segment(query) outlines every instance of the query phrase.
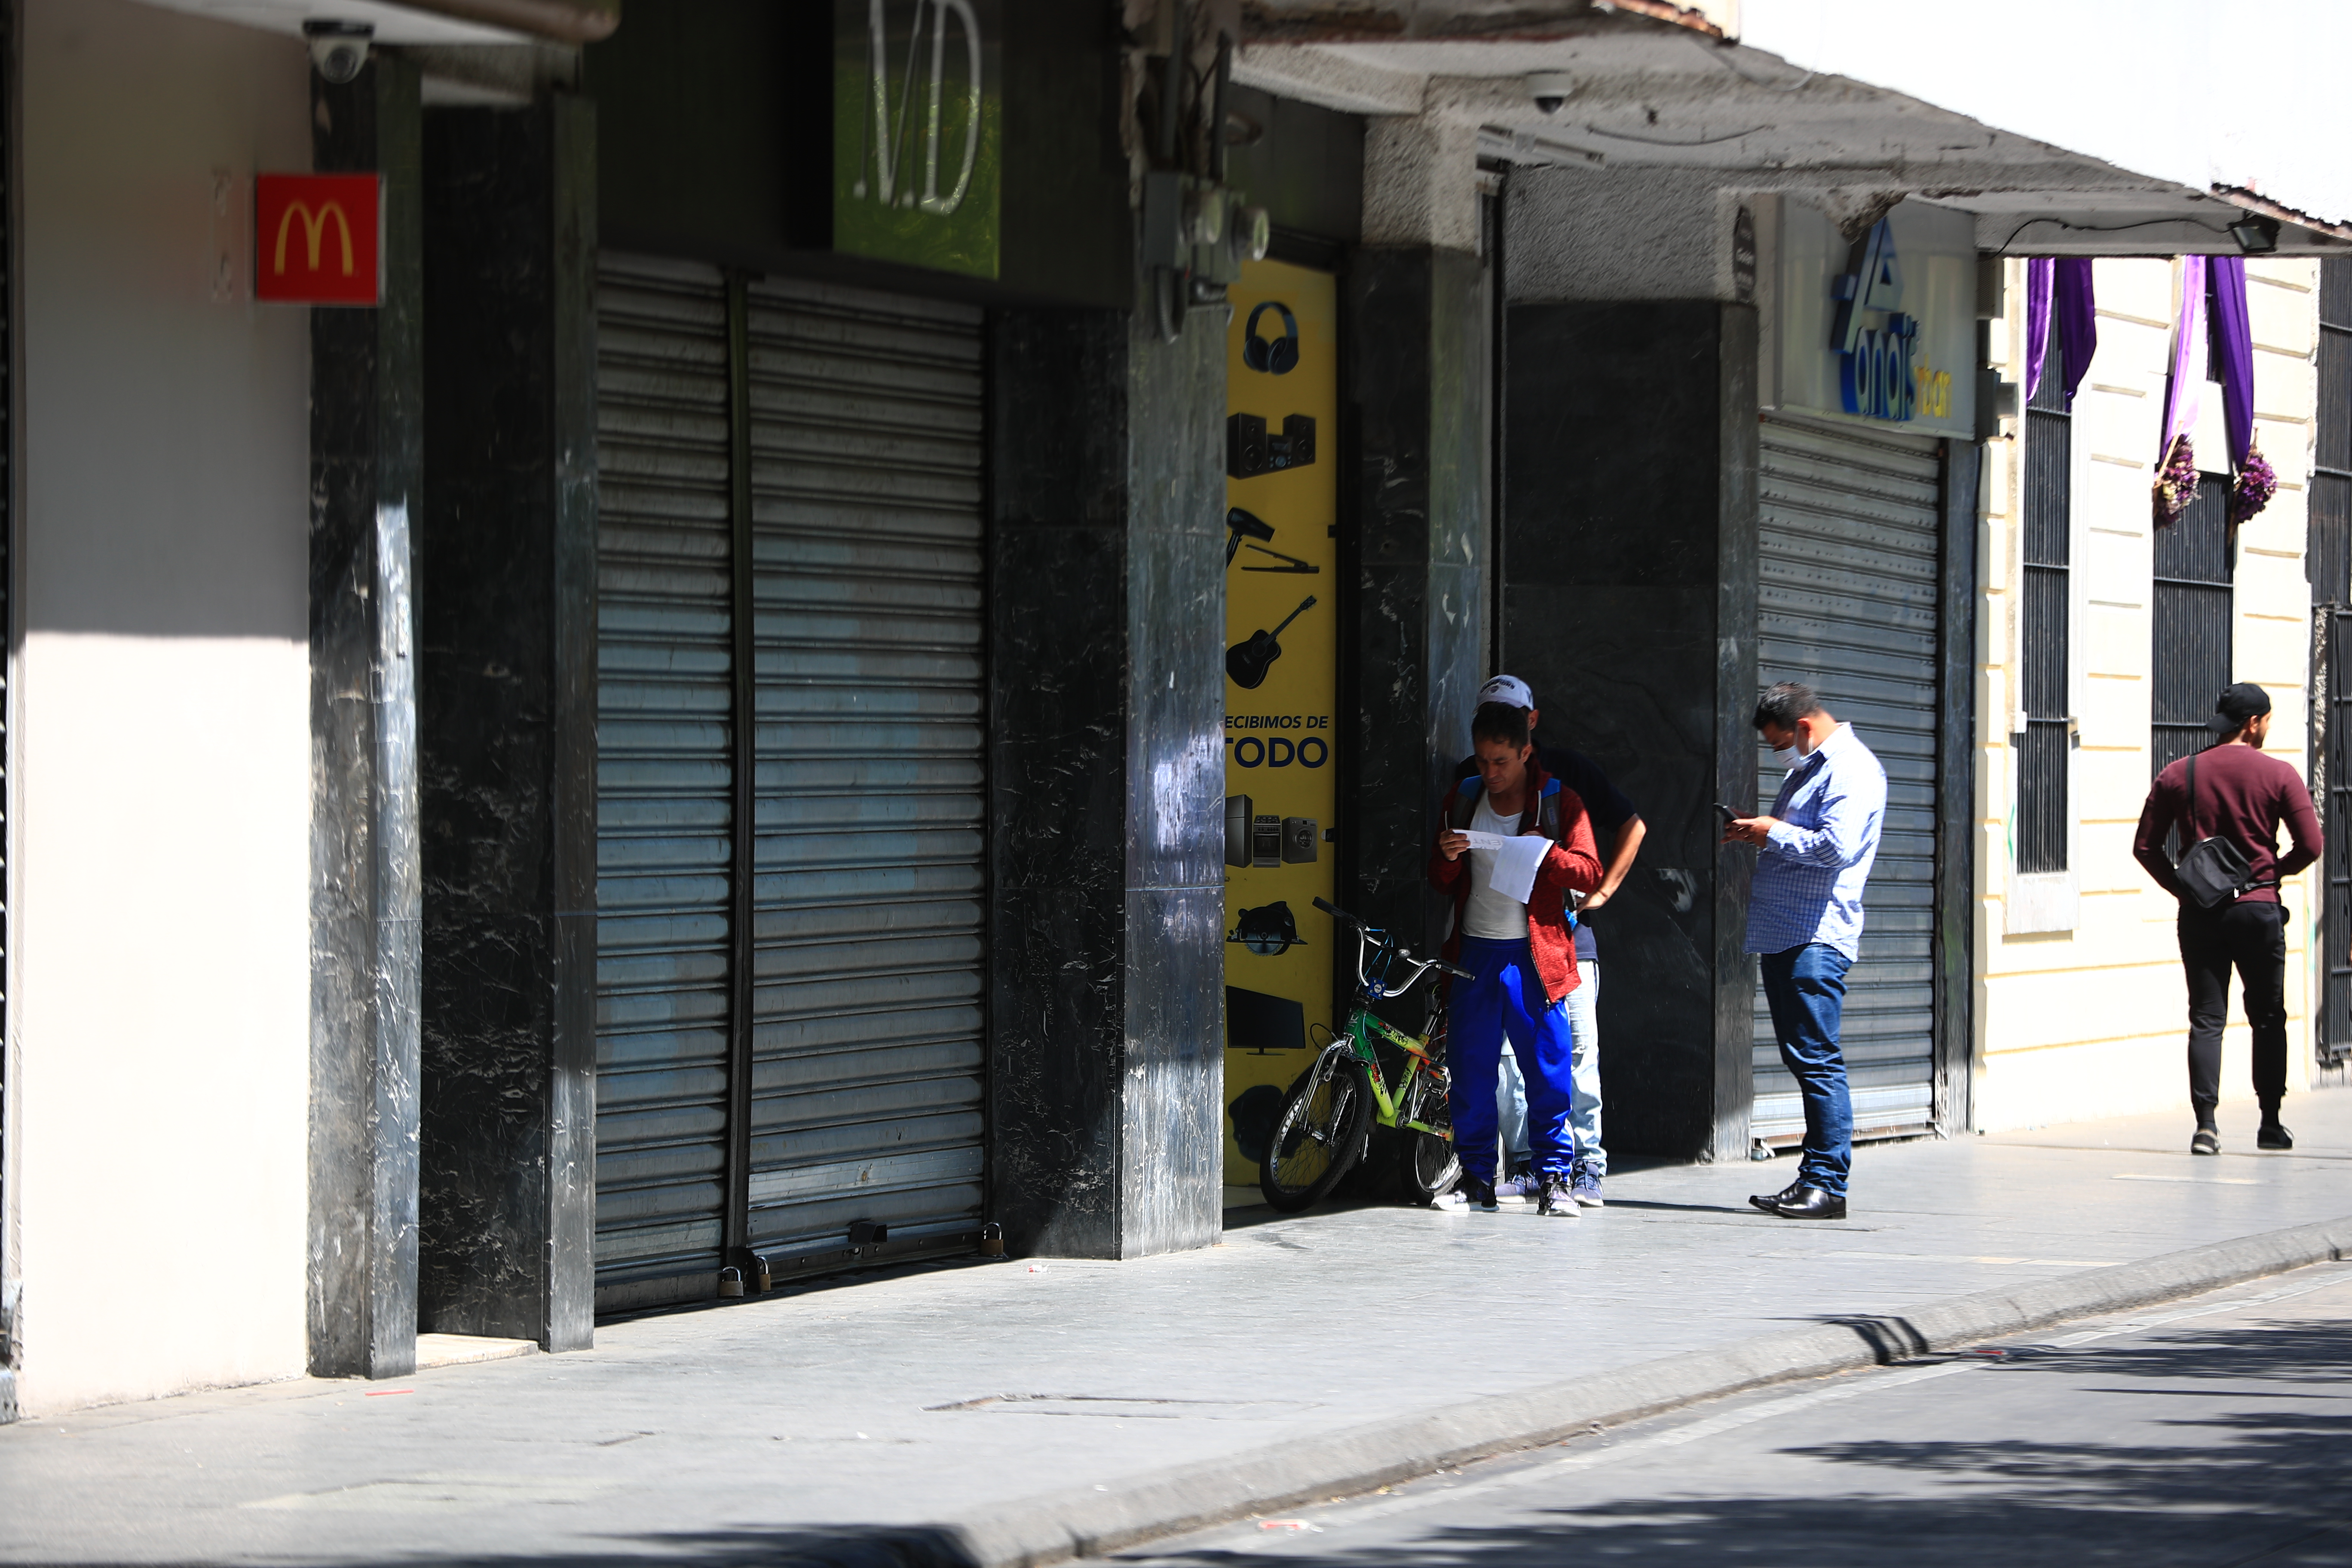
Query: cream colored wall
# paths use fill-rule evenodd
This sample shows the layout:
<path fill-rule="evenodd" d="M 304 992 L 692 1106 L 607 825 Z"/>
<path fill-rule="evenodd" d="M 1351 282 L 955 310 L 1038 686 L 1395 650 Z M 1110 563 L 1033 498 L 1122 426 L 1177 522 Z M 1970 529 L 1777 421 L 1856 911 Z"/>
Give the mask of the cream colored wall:
<path fill-rule="evenodd" d="M 2131 840 L 2149 780 L 2151 498 L 2173 312 L 2176 264 L 2165 259 L 2101 259 L 2095 266 L 2099 347 L 2074 408 L 2074 657 L 2081 742 L 2071 773 L 2072 864 L 2078 897 L 2074 930 L 2013 934 L 2011 903 L 2020 900 L 2011 840 L 2017 714 L 2017 579 L 2021 420 L 2009 420 L 1988 451 L 1983 567 L 1978 1036 L 1975 1122 L 1989 1131 L 2141 1111 L 2179 1110 L 2187 1126 L 2185 988 L 2174 938 L 2174 901 L 2149 883 L 2131 856 Z M 2317 262 L 2283 259 L 2249 262 L 2248 290 L 2255 352 L 2256 438 L 2282 480 L 2271 506 L 2242 529 L 2236 572 L 2235 679 L 2264 685 L 2275 704 L 2269 750 L 2304 769 L 2309 594 L 2302 568 L 2315 398 Z M 2307 946 L 2313 872 L 2289 883 L 2290 1089 L 2309 1084 Z M 1995 350 L 2007 346 L 2006 378 L 2023 384 L 2023 264 L 2008 262 L 2007 318 L 1993 322 Z M 2222 1080 L 2225 1103 L 2252 1100 L 2243 1010 L 2233 994 Z M 2218 411 L 2205 429 L 2218 439 Z"/>
<path fill-rule="evenodd" d="M 304 1364 L 308 992 L 307 322 L 305 312 L 251 304 L 240 243 L 254 171 L 309 168 L 306 55 L 300 41 L 111 0 L 27 0 L 23 70 L 24 636 L 17 661 L 19 851 L 13 902 L 11 1234 L 23 1283 L 21 1397 L 28 1414 L 300 1373 Z M 215 171 L 231 177 L 227 217 L 214 211 Z M 226 299 L 215 299 L 224 243 L 232 260 Z"/>

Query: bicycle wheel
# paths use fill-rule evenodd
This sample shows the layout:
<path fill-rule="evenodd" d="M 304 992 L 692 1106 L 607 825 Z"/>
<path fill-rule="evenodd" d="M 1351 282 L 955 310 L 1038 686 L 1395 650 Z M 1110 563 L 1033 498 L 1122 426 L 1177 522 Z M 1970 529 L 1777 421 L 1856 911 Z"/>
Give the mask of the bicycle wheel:
<path fill-rule="evenodd" d="M 1407 1129 L 1402 1165 L 1407 1191 L 1420 1205 L 1430 1205 L 1456 1184 L 1462 1171 L 1453 1139 Z M 1423 1072 L 1414 1088 L 1417 1106 L 1408 1108 L 1399 1121 L 1418 1121 L 1431 1127 L 1451 1130 L 1450 1104 L 1442 1068 L 1433 1067 Z"/>
<path fill-rule="evenodd" d="M 1261 1168 L 1261 1191 L 1270 1205 L 1283 1212 L 1297 1212 L 1322 1199 L 1360 1155 L 1369 1131 L 1371 1096 L 1360 1063 L 1336 1052 L 1317 1063 L 1294 1088 L 1284 1104 Z"/>

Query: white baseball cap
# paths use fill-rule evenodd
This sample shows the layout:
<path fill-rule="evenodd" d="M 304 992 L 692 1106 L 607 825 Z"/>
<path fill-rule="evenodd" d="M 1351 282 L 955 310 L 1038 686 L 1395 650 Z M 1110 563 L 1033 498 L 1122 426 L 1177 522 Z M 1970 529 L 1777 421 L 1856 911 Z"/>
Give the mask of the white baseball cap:
<path fill-rule="evenodd" d="M 1478 704 L 1498 703 L 1530 710 L 1535 710 L 1536 704 L 1532 692 L 1525 682 L 1510 675 L 1498 675 L 1488 681 L 1478 690 L 1477 699 Z"/>

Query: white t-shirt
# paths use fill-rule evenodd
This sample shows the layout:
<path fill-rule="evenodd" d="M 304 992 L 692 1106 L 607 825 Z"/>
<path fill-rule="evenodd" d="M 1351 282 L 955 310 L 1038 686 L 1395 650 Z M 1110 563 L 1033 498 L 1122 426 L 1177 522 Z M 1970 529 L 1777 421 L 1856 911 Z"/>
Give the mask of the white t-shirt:
<path fill-rule="evenodd" d="M 1495 852 L 1475 848 L 1466 852 L 1472 885 L 1463 914 L 1462 933 L 1472 937 L 1505 941 L 1527 941 L 1529 935 L 1526 903 L 1507 898 L 1490 886 L 1496 858 Z M 1519 833 L 1521 814 L 1497 815 L 1491 807 L 1486 791 L 1482 791 L 1469 827 L 1474 831 L 1515 837 Z"/>

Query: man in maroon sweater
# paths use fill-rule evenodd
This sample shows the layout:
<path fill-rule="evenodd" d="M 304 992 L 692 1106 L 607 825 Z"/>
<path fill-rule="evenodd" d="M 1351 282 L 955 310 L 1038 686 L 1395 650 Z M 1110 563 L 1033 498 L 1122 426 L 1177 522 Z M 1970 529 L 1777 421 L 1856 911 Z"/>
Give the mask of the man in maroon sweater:
<path fill-rule="evenodd" d="M 2179 900 L 2178 937 L 2189 987 L 2188 1059 L 2192 1103 L 2197 1120 L 2191 1153 L 2219 1153 L 2216 1116 L 2230 970 L 2237 968 L 2252 1035 L 2253 1083 L 2261 1109 L 2258 1148 L 2291 1150 L 2293 1138 L 2279 1120 L 2286 1077 L 2284 911 L 2277 884 L 2316 860 L 2323 839 L 2306 787 L 2291 765 L 2263 754 L 2273 704 L 2261 686 L 2240 682 L 2222 690 L 2209 725 L 2220 740 L 2196 756 L 2195 799 L 2189 799 L 2189 758 L 2174 762 L 2157 775 L 2133 842 L 2135 857 L 2158 884 Z M 2184 894 L 2165 841 L 2177 826 L 2182 852 L 2203 837 L 2217 837 L 2236 845 L 2247 860 L 2254 887 L 2207 909 Z M 2283 821 L 2291 831 L 2294 848 L 2280 857 L 2275 840 Z"/>

